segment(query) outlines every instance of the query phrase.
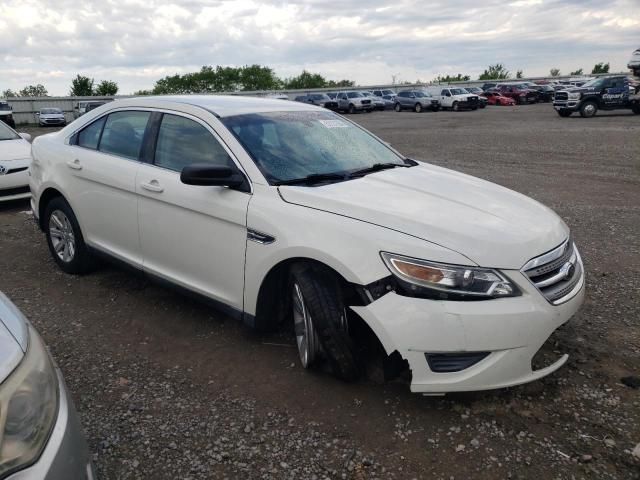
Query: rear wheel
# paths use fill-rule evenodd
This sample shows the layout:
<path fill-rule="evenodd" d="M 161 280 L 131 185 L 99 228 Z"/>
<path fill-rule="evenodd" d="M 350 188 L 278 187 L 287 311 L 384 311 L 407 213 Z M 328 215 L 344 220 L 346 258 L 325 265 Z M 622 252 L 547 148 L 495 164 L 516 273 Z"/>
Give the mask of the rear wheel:
<path fill-rule="evenodd" d="M 414 111 L 417 113 L 421 113 L 422 111 L 422 107 L 421 103 L 416 103 L 414 107 Z"/>
<path fill-rule="evenodd" d="M 292 267 L 289 282 L 295 333 L 299 356 L 303 367 L 310 368 L 317 364 L 320 357 L 325 355 L 335 376 L 346 381 L 352 381 L 358 378 L 360 372 L 349 333 L 347 315 L 339 282 L 334 273 L 322 267 L 299 262 Z"/>
<path fill-rule="evenodd" d="M 402 109 L 400 104 L 398 103 L 396 103 L 394 107 L 394 110 L 397 112 L 401 112 Z"/>
<path fill-rule="evenodd" d="M 95 268 L 96 262 L 90 253 L 84 241 L 82 233 L 74 213 L 68 203 L 60 196 L 50 201 L 45 210 L 44 223 L 48 247 L 54 260 L 61 269 L 67 273 L 74 274 L 87 273 Z"/>
<path fill-rule="evenodd" d="M 455 111 L 459 111 L 459 106 L 457 101 L 454 101 L 452 105 L 452 110 Z"/>
<path fill-rule="evenodd" d="M 354 114 L 355 112 L 355 106 L 353 104 L 349 104 L 348 109 L 348 113 L 350 114 Z"/>
<path fill-rule="evenodd" d="M 584 118 L 589 118 L 595 116 L 598 110 L 598 108 L 597 104 L 593 101 L 585 101 L 580 107 L 580 115 Z"/>

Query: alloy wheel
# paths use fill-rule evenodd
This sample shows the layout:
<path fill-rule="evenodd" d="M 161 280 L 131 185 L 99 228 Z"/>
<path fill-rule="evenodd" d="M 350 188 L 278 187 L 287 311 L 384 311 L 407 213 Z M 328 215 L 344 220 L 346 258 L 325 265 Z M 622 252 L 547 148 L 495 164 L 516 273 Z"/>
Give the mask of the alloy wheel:
<path fill-rule="evenodd" d="M 70 262 L 74 259 L 76 250 L 75 238 L 72 226 L 67 216 L 60 210 L 54 210 L 51 214 L 49 220 L 49 234 L 51 239 L 51 243 L 55 252 L 59 259 L 66 263 Z"/>
<path fill-rule="evenodd" d="M 294 282 L 292 292 L 293 316 L 294 324 L 294 328 L 299 355 L 303 367 L 308 368 L 313 364 L 317 356 L 319 349 L 319 341 L 309 312 L 306 306 L 303 294 L 298 284 Z"/>

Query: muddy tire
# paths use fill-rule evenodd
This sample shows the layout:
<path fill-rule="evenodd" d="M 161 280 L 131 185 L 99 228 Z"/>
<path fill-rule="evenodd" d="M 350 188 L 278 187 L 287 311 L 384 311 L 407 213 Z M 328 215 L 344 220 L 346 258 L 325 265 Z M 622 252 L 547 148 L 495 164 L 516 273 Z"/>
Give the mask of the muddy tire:
<path fill-rule="evenodd" d="M 323 267 L 305 263 L 300 263 L 292 266 L 290 273 L 289 292 L 295 292 L 297 288 L 302 295 L 306 311 L 311 318 L 313 327 L 318 338 L 324 355 L 329 363 L 335 376 L 346 381 L 355 381 L 360 375 L 360 368 L 355 356 L 353 345 L 349 334 L 345 307 L 338 278 L 330 271 Z"/>
<path fill-rule="evenodd" d="M 69 204 L 61 197 L 56 197 L 49 202 L 45 209 L 44 218 L 45 234 L 50 252 L 57 265 L 65 272 L 71 274 L 82 274 L 87 273 L 95 269 L 97 265 L 97 261 L 91 254 L 84 241 L 82 233 L 75 215 Z"/>

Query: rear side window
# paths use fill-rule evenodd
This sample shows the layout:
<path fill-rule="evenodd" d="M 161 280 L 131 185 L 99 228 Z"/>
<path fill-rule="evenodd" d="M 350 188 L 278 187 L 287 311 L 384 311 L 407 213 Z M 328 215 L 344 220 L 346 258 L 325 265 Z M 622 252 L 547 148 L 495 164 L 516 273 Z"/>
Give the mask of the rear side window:
<path fill-rule="evenodd" d="M 103 117 L 98 120 L 92 123 L 79 132 L 77 140 L 77 145 L 87 148 L 93 149 L 97 149 L 100 138 L 101 132 L 106 119 L 106 117 Z"/>
<path fill-rule="evenodd" d="M 162 119 L 157 140 L 155 154 L 155 165 L 179 172 L 186 166 L 197 163 L 206 163 L 218 166 L 232 166 L 233 162 L 222 146 L 206 128 L 193 120 L 175 115 L 165 114 Z"/>
<path fill-rule="evenodd" d="M 106 153 L 109 153 L 134 160 L 138 160 L 146 127 L 150 114 L 149 112 L 135 111 L 123 111 L 110 114 L 107 118 L 99 145 L 99 150 Z"/>

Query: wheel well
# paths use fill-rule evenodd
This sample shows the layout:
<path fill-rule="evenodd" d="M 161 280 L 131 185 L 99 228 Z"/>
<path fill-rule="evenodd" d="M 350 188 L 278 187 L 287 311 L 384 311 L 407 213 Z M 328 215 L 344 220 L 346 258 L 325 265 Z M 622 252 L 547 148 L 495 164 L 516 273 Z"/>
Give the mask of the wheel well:
<path fill-rule="evenodd" d="M 48 204 L 52 200 L 57 197 L 65 198 L 59 191 L 54 188 L 47 188 L 40 196 L 38 207 L 38 216 L 40 229 L 44 231 L 44 213 Z"/>
<path fill-rule="evenodd" d="M 266 331 L 275 329 L 285 321 L 289 312 L 289 299 L 287 294 L 282 298 L 282 293 L 287 291 L 290 269 L 293 264 L 303 262 L 312 265 L 316 268 L 331 272 L 339 281 L 345 302 L 351 305 L 361 305 L 362 301 L 354 285 L 350 283 L 334 269 L 321 262 L 308 258 L 300 257 L 285 260 L 272 267 L 263 280 L 258 293 L 255 320 L 255 327 L 260 330 Z"/>

